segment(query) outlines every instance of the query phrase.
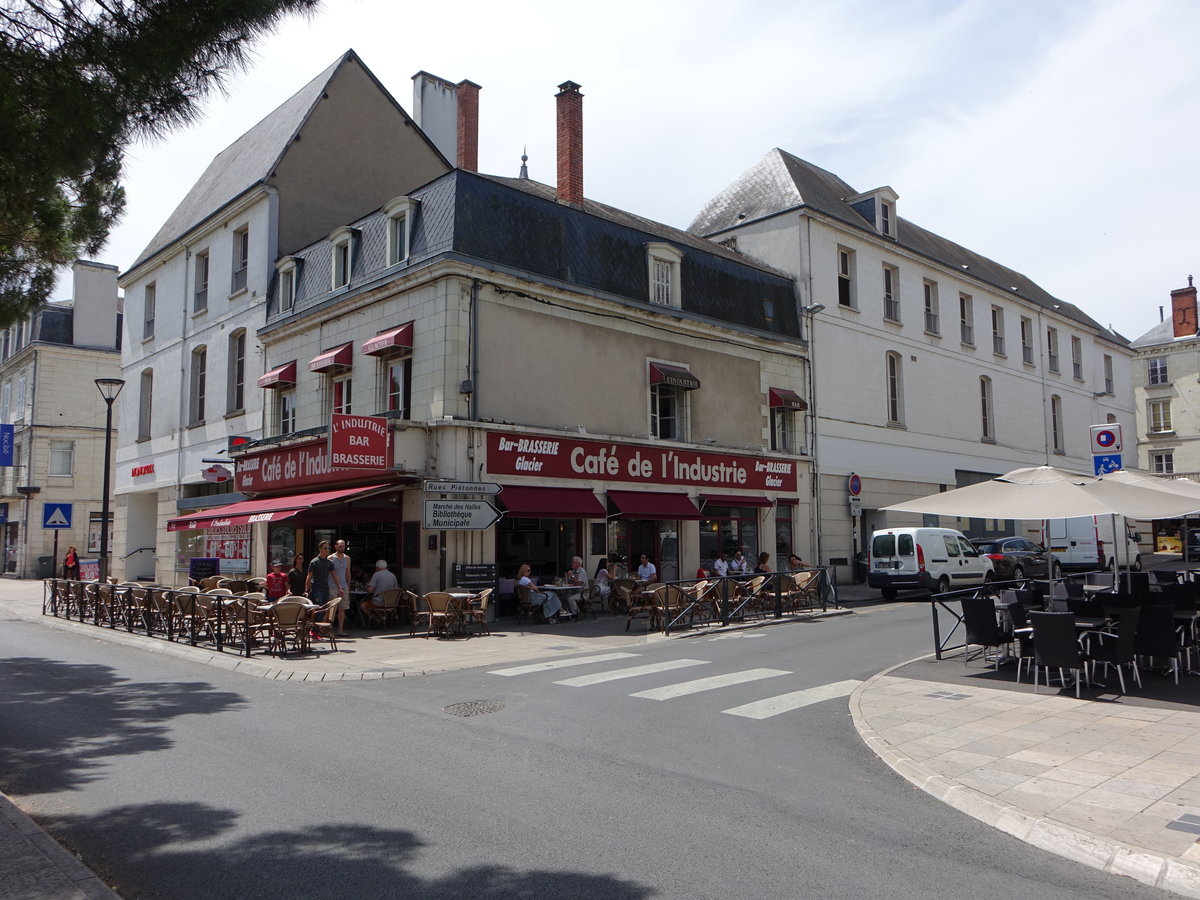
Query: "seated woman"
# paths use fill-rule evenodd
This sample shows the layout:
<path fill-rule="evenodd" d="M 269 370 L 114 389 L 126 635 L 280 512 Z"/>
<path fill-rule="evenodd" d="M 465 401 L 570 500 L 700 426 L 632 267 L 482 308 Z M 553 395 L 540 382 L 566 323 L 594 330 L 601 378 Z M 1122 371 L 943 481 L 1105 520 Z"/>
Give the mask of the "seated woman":
<path fill-rule="evenodd" d="M 529 590 L 530 603 L 540 607 L 546 622 L 557 622 L 559 612 L 561 608 L 561 602 L 555 594 L 538 591 L 536 583 L 530 577 L 531 568 L 529 564 L 521 564 L 517 574 L 517 586 L 526 586 Z"/>
<path fill-rule="evenodd" d="M 608 568 L 608 558 L 601 558 L 595 571 L 594 578 L 596 589 L 602 602 L 602 606 L 607 607 L 609 596 L 612 590 L 612 581 L 615 580 Z"/>
<path fill-rule="evenodd" d="M 756 573 L 770 573 L 773 571 L 770 565 L 770 553 L 765 551 L 759 554 L 754 571 Z"/>

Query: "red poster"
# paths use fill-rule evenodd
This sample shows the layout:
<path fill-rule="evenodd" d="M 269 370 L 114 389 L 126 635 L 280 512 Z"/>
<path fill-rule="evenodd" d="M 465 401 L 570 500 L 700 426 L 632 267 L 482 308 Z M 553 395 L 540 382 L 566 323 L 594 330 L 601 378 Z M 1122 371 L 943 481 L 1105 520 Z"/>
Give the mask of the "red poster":
<path fill-rule="evenodd" d="M 563 436 L 527 435 L 489 432 L 487 470 L 493 476 L 514 475 L 588 479 L 645 485 L 681 485 L 709 489 L 733 489 L 795 493 L 798 482 L 796 461 L 689 450 L 676 445 L 648 446 L 576 439 Z"/>

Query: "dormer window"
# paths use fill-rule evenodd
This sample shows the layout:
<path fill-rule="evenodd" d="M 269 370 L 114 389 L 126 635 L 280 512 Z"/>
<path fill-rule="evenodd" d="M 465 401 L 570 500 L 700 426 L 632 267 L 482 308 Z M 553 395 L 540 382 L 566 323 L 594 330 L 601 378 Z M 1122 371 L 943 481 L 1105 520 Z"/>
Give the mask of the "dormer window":
<path fill-rule="evenodd" d="M 348 286 L 351 278 L 355 247 L 357 241 L 358 231 L 347 227 L 343 227 L 334 231 L 330 236 L 329 240 L 332 246 L 331 279 L 331 290 L 336 290 Z"/>
<path fill-rule="evenodd" d="M 295 306 L 297 283 L 299 271 L 299 262 L 294 256 L 286 256 L 277 263 L 277 307 L 280 312 L 290 312 Z"/>
<path fill-rule="evenodd" d="M 411 248 L 411 238 L 415 215 L 419 202 L 409 197 L 401 196 L 392 200 L 383 208 L 387 222 L 387 265 L 394 265 L 408 260 Z"/>
<path fill-rule="evenodd" d="M 869 222 L 881 236 L 896 239 L 898 230 L 898 221 L 896 211 L 897 194 L 892 188 L 886 186 L 848 198 L 847 201 L 856 212 Z"/>
<path fill-rule="evenodd" d="M 677 307 L 681 307 L 680 266 L 683 253 L 673 246 L 665 243 L 648 243 L 647 247 L 649 276 L 649 300 L 652 304 Z"/>

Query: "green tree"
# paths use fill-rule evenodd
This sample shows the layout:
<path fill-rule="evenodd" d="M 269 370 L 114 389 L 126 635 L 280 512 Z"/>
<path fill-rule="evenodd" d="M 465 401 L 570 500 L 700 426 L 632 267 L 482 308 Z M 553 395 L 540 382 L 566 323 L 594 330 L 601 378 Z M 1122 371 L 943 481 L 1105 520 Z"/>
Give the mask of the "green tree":
<path fill-rule="evenodd" d="M 197 117 L 201 101 L 232 72 L 247 65 L 250 41 L 275 27 L 288 13 L 312 13 L 321 0 L 0 0 L 0 327 L 39 308 L 51 294 L 56 270 L 79 256 L 98 254 L 122 213 L 126 197 L 120 183 L 124 149 L 138 137 L 160 135 Z"/>

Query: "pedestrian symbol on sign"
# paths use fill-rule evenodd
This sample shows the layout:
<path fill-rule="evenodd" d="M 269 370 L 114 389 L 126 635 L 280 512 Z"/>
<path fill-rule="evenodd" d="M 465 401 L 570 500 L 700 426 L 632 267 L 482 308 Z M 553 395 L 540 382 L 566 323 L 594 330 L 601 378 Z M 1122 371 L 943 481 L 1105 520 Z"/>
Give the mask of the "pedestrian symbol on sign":
<path fill-rule="evenodd" d="M 54 529 L 66 529 L 71 527 L 72 511 L 73 504 L 67 503 L 45 503 L 43 507 L 43 528 Z"/>

